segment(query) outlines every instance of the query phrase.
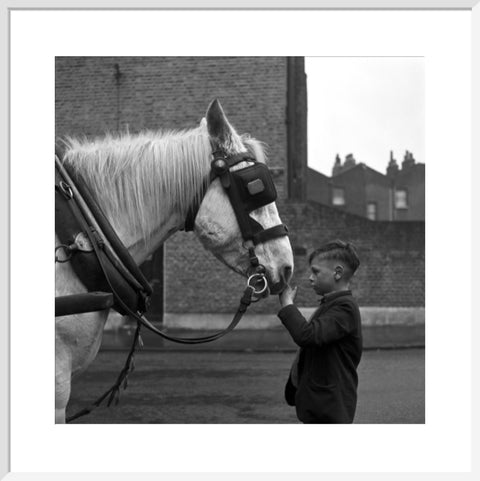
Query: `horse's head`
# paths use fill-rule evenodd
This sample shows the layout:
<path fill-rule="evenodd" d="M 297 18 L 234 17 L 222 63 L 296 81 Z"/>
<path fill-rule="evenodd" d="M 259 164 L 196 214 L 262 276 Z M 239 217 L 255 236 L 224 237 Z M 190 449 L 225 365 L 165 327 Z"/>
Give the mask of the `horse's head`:
<path fill-rule="evenodd" d="M 264 164 L 264 154 L 260 143 L 245 136 L 238 135 L 227 119 L 219 102 L 215 99 L 209 107 L 205 118 L 202 122 L 208 133 L 213 150 L 225 169 L 236 173 L 233 177 L 221 169 L 216 173 L 204 197 L 195 220 L 195 230 L 204 246 L 227 265 L 244 276 L 251 274 L 254 269 L 251 262 L 252 246 L 259 263 L 264 266 L 270 292 L 274 294 L 281 292 L 292 276 L 293 270 L 293 255 L 290 243 L 282 224 L 274 201 L 276 194 L 270 175 Z M 254 240 L 244 241 L 245 231 L 256 232 Z M 235 184 L 236 194 L 226 194 L 231 182 Z"/>

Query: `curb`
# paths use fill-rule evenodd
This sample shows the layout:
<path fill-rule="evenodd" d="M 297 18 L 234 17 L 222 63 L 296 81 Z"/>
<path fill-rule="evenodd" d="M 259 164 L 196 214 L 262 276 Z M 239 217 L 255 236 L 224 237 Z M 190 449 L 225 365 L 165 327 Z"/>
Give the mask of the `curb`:
<path fill-rule="evenodd" d="M 195 345 L 185 345 L 168 341 L 144 329 L 142 333 L 143 346 L 142 350 L 149 351 L 155 350 L 168 351 L 211 351 L 290 352 L 296 351 L 297 347 L 285 329 L 281 328 L 269 329 L 239 330 L 231 332 L 224 337 L 210 343 Z M 425 325 L 390 325 L 388 326 L 366 326 L 362 328 L 364 350 L 381 349 L 425 348 Z M 102 342 L 101 350 L 129 350 L 133 339 L 134 327 L 128 326 L 117 330 L 105 331 Z M 171 329 L 165 328 L 165 332 L 171 335 L 179 337 L 197 337 L 210 334 L 213 332 L 187 329 Z"/>

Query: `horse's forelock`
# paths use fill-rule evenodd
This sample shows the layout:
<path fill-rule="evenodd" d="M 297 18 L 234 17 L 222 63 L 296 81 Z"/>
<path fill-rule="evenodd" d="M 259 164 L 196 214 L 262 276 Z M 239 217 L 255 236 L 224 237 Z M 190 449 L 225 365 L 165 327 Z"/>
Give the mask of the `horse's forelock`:
<path fill-rule="evenodd" d="M 243 143 L 247 149 L 250 154 L 259 162 L 266 163 L 267 159 L 267 144 L 264 143 L 253 138 L 248 135 L 243 135 L 242 138 Z"/>

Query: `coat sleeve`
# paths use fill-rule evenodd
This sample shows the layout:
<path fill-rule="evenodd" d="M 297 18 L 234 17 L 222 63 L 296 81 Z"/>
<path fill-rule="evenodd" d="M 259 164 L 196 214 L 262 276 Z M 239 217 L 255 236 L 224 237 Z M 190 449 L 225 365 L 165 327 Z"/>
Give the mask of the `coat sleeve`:
<path fill-rule="evenodd" d="M 337 341 L 354 331 L 355 327 L 355 319 L 354 306 L 349 303 L 343 303 L 334 305 L 323 314 L 316 316 L 308 323 L 295 305 L 288 305 L 279 311 L 278 315 L 282 322 L 289 332 L 292 338 L 297 345 L 301 347 L 314 346 L 320 346 Z"/>

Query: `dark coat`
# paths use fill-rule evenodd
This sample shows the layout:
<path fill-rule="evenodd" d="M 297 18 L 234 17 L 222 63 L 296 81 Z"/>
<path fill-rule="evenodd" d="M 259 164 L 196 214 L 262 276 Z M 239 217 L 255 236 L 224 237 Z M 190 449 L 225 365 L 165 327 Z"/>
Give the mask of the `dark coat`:
<path fill-rule="evenodd" d="M 279 311 L 278 315 L 295 342 L 300 348 L 298 364 L 294 363 L 293 369 L 298 368 L 298 386 L 295 387 L 290 374 L 285 390 L 286 402 L 296 407 L 297 416 L 303 423 L 352 423 L 356 409 L 358 378 L 356 369 L 360 361 L 362 350 L 361 320 L 358 306 L 350 291 L 339 291 L 327 295 L 308 323 L 295 305 L 286 306 Z"/>

